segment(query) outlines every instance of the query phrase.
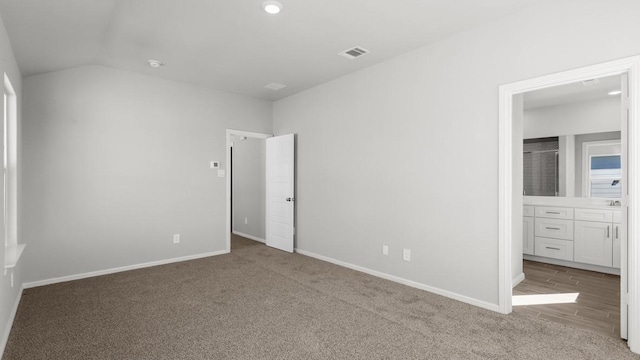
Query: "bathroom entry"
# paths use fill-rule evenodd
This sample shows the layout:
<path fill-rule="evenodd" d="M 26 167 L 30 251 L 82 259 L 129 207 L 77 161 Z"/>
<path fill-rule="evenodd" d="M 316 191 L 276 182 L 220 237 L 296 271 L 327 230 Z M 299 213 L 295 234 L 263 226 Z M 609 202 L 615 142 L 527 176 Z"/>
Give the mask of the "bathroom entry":
<path fill-rule="evenodd" d="M 626 338 L 626 324 L 619 319 L 626 319 L 626 305 L 620 306 L 621 283 L 620 278 L 626 222 L 622 221 L 623 211 L 622 205 L 626 162 L 626 139 L 622 136 L 626 122 L 622 122 L 626 81 L 625 74 L 586 80 L 529 92 L 522 94 L 522 136 L 521 173 L 523 194 L 522 245 L 523 277 L 515 281 L 513 301 L 514 310 L 596 331 L 617 338 Z"/>

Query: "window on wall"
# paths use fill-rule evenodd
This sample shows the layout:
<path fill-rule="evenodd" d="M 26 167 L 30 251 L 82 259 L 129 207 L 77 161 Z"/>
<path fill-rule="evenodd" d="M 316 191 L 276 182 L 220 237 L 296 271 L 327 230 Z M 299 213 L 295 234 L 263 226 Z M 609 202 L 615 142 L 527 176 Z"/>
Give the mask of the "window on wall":
<path fill-rule="evenodd" d="M 585 160 L 584 165 L 585 188 L 587 197 L 615 199 L 621 198 L 622 190 L 621 146 L 619 140 L 615 141 L 602 141 L 585 143 L 583 151 Z"/>
<path fill-rule="evenodd" d="M 590 160 L 589 178 L 590 194 L 591 197 L 606 198 L 621 198 L 621 183 L 620 183 L 622 174 L 621 167 L 621 155 L 603 155 L 601 156 L 592 156 Z"/>

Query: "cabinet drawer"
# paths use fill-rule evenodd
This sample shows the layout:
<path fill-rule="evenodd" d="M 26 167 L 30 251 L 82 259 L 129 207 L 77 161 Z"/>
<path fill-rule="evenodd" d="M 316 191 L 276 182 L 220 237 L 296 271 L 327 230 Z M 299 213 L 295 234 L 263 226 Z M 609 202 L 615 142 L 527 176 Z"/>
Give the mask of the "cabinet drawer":
<path fill-rule="evenodd" d="M 573 219 L 574 213 L 574 208 L 550 207 L 541 207 L 535 206 L 535 216 L 544 218 L 565 219 L 569 219 L 569 220 Z"/>
<path fill-rule="evenodd" d="M 613 211 L 613 222 L 618 224 L 621 223 L 621 211 L 617 210 L 619 211 Z"/>
<path fill-rule="evenodd" d="M 573 240 L 574 221 L 570 220 L 548 219 L 535 217 L 535 237 L 542 237 L 559 239 L 568 240 Z"/>
<path fill-rule="evenodd" d="M 573 242 L 571 241 L 552 239 L 539 237 L 535 237 L 535 255 L 540 256 L 564 260 L 573 261 Z"/>
<path fill-rule="evenodd" d="M 534 206 L 526 205 L 524 206 L 523 207 L 523 216 L 533 217 L 535 214 L 535 210 Z"/>
<path fill-rule="evenodd" d="M 613 218 L 613 213 L 611 210 L 591 209 L 587 209 L 575 208 L 575 220 L 584 221 L 610 222 L 612 222 Z"/>

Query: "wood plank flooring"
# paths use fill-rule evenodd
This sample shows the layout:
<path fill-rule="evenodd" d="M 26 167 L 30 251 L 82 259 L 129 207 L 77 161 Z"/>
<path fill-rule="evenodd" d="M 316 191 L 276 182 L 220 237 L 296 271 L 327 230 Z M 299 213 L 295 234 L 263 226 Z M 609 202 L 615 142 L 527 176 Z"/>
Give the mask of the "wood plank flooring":
<path fill-rule="evenodd" d="M 612 275 L 525 260 L 524 265 L 525 280 L 516 286 L 513 290 L 513 295 L 579 293 L 576 303 L 514 306 L 513 311 L 523 313 L 561 323 L 597 332 L 618 339 L 620 338 L 620 276 Z"/>

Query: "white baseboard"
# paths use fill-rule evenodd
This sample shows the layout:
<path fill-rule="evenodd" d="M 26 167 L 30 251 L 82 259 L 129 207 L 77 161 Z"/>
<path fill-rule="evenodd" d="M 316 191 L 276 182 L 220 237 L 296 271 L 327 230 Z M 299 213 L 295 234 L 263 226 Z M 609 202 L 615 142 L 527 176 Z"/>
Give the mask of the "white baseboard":
<path fill-rule="evenodd" d="M 515 277 L 512 281 L 512 289 L 525 279 L 525 275 L 524 273 L 520 273 L 519 275 Z"/>
<path fill-rule="evenodd" d="M 24 286 L 21 286 L 20 290 L 9 315 L 2 337 L 0 344 L 0 359 L 2 358 L 6 347 L 15 318 L 21 299 L 22 293 L 24 289 Z"/>
<path fill-rule="evenodd" d="M 537 256 L 524 254 L 522 259 L 528 260 L 556 265 L 557 265 L 585 270 L 599 272 L 616 275 L 620 275 L 620 269 L 618 268 L 606 267 L 595 265 L 581 263 L 570 261 Z"/>
<path fill-rule="evenodd" d="M 99 276 L 104 275 L 150 267 L 185 261 L 220 255 L 228 253 L 230 252 L 226 250 L 199 254 L 175 258 L 161 260 L 139 264 L 130 265 L 121 267 L 108 269 L 85 273 L 48 279 L 22 284 L 24 289 L 42 286 L 64 282 Z"/>
<path fill-rule="evenodd" d="M 232 231 L 233 234 L 250 239 L 256 241 L 263 243 L 265 243 L 265 240 L 261 238 L 236 231 Z"/>
<path fill-rule="evenodd" d="M 499 305 L 486 302 L 445 290 L 437 288 L 413 281 L 360 266 L 345 262 L 299 249 L 294 249 L 297 253 L 331 263 L 354 270 L 362 272 L 370 275 L 388 280 L 429 292 L 479 307 L 496 312 L 500 312 Z"/>

